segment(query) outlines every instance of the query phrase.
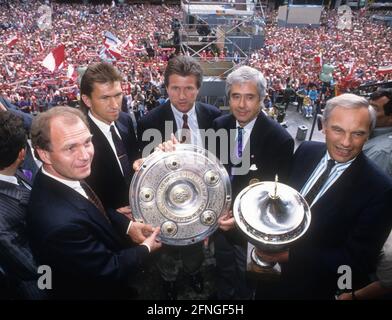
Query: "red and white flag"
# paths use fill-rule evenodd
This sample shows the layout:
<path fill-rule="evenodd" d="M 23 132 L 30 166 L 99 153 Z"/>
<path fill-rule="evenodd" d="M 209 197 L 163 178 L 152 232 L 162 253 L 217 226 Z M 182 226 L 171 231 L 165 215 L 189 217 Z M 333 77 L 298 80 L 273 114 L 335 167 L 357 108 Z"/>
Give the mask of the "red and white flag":
<path fill-rule="evenodd" d="M 72 64 L 70 64 L 69 66 L 68 64 L 67 74 L 67 78 L 68 78 L 73 81 L 76 81 L 77 77 L 78 77 L 77 72 Z"/>
<path fill-rule="evenodd" d="M 315 65 L 320 67 L 320 69 L 323 65 L 323 61 L 322 52 L 321 52 L 316 56 L 314 58 Z"/>
<path fill-rule="evenodd" d="M 52 72 L 61 66 L 65 60 L 65 48 L 64 44 L 61 44 L 50 52 L 45 58 L 42 63 L 43 66 Z"/>
<path fill-rule="evenodd" d="M 116 59 L 118 59 L 122 58 L 121 50 L 116 47 L 111 47 L 106 50 Z"/>
<path fill-rule="evenodd" d="M 18 41 L 18 37 L 19 36 L 15 35 L 13 36 L 6 41 L 6 45 L 9 47 L 11 47 Z"/>
<path fill-rule="evenodd" d="M 390 66 L 380 66 L 376 72 L 378 74 L 385 74 L 392 73 L 392 65 L 388 65 Z"/>
<path fill-rule="evenodd" d="M 106 31 L 104 35 L 105 37 L 104 43 L 105 47 L 109 48 L 112 47 L 119 47 L 122 45 L 122 41 L 115 36 L 115 35 L 108 31 Z"/>

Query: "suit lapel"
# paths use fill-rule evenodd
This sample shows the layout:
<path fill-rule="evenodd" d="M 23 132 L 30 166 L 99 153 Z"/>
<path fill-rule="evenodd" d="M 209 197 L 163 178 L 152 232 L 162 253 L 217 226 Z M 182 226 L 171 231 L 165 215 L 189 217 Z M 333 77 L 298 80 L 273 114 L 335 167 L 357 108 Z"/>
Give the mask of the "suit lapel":
<path fill-rule="evenodd" d="M 211 126 L 210 119 L 208 115 L 207 110 L 203 110 L 202 104 L 201 106 L 200 103 L 196 103 L 195 107 L 197 118 L 199 130 L 200 129 L 208 130 Z"/>
<path fill-rule="evenodd" d="M 293 175 L 291 180 L 296 184 L 291 185 L 297 190 L 300 191 L 308 180 L 315 169 L 326 152 L 326 148 L 325 144 L 320 144 L 320 146 L 309 152 L 305 155 L 310 157 L 303 157 L 300 164 L 301 170 L 297 170 L 292 173 Z M 306 163 L 306 165 L 303 164 Z"/>
<path fill-rule="evenodd" d="M 123 143 L 128 155 L 129 158 L 131 154 L 131 151 L 129 147 L 131 146 L 131 143 L 129 139 L 129 133 L 128 128 L 119 121 L 116 121 L 115 124 L 119 132 L 122 139 Z"/>
<path fill-rule="evenodd" d="M 113 164 L 117 164 L 118 162 L 117 158 L 115 154 L 106 137 L 93 121 L 88 117 L 90 126 L 91 133 L 93 134 L 93 139 L 94 147 L 96 151 L 96 155 L 95 158 L 99 155 L 100 159 L 95 159 L 93 161 L 102 161 L 106 158 L 105 162 Z M 118 165 L 113 165 L 113 170 L 118 170 L 118 174 L 122 174 L 120 169 Z"/>
<path fill-rule="evenodd" d="M 253 159 L 254 160 L 256 150 L 263 149 L 263 137 L 264 137 L 262 133 L 263 123 L 265 121 L 262 117 L 262 116 L 261 112 L 257 117 L 251 133 L 246 146 L 244 147 L 249 148 L 250 160 L 251 164 Z"/>
<path fill-rule="evenodd" d="M 107 221 L 105 217 L 94 204 L 77 192 L 71 188 L 47 176 L 41 172 L 40 175 L 41 175 L 42 183 L 55 192 L 61 198 L 68 202 L 72 206 L 76 208 L 80 213 L 84 213 L 92 221 L 102 229 L 105 233 L 116 241 L 120 241 L 119 238 L 108 221 Z"/>
<path fill-rule="evenodd" d="M 169 122 L 173 123 L 173 133 L 176 133 L 178 129 L 177 126 L 175 119 L 174 114 L 171 108 L 171 102 L 169 101 L 167 101 L 167 103 L 163 105 L 162 112 L 164 121 L 163 123 L 162 134 L 165 134 L 165 122 L 167 121 L 171 121 Z M 167 137 L 163 136 L 164 141 L 165 141 Z"/>
<path fill-rule="evenodd" d="M 363 165 L 363 155 L 361 152 L 354 161 L 342 174 L 335 182 L 316 202 L 313 207 L 315 208 L 321 206 L 325 215 L 328 216 L 332 215 L 337 211 L 335 210 L 328 209 L 329 206 L 333 206 L 337 203 L 342 203 L 342 197 L 347 197 L 347 193 L 346 190 L 354 190 L 355 184 L 354 177 L 361 173 L 361 168 Z M 319 211 L 315 209 L 316 212 Z"/>

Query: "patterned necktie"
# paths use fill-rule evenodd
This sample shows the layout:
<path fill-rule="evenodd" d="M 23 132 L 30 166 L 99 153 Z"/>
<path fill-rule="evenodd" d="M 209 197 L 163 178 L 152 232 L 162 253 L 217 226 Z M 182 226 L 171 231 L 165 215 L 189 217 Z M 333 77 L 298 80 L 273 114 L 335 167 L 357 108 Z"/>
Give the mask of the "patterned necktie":
<path fill-rule="evenodd" d="M 188 123 L 188 116 L 187 114 L 183 114 L 182 118 L 183 120 L 183 124 L 181 132 L 181 143 L 191 143 L 191 134 L 190 129 Z"/>
<path fill-rule="evenodd" d="M 80 184 L 82 188 L 85 192 L 87 196 L 89 201 L 103 214 L 106 219 L 110 222 L 110 221 L 102 204 L 102 203 L 98 197 L 88 184 L 83 180 L 82 181 L 81 179 Z"/>
<path fill-rule="evenodd" d="M 238 134 L 237 139 L 237 154 L 238 158 L 242 158 L 243 148 L 243 132 L 244 128 L 240 127 L 237 127 Z"/>
<path fill-rule="evenodd" d="M 127 154 L 123 142 L 115 130 L 115 129 L 114 125 L 110 125 L 110 130 L 114 144 L 116 151 L 117 156 L 120 162 L 125 180 L 126 180 L 127 184 L 129 184 L 131 179 L 131 165 Z"/>
<path fill-rule="evenodd" d="M 313 185 L 306 195 L 305 194 L 305 198 L 309 205 L 310 206 L 316 197 L 327 180 L 331 171 L 335 164 L 335 160 L 331 159 L 327 161 L 327 166 L 324 172 L 320 175 L 318 179 Z"/>

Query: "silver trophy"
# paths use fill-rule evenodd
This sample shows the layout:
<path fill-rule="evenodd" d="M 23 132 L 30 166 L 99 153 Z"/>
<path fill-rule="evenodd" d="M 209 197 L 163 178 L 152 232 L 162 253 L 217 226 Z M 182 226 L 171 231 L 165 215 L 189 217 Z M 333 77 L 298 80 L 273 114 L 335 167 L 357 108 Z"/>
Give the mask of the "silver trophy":
<path fill-rule="evenodd" d="M 129 194 L 131 208 L 135 219 L 161 228 L 160 239 L 164 244 L 183 246 L 199 242 L 203 240 L 214 232 L 218 227 L 218 218 L 231 207 L 231 188 L 228 173 L 215 156 L 207 150 L 191 144 L 180 144 L 175 146 L 175 151 L 167 152 L 157 151 L 146 158 L 140 169 L 134 176 L 131 183 Z"/>
<path fill-rule="evenodd" d="M 275 253 L 287 250 L 291 244 L 304 235 L 310 225 L 311 217 L 309 206 L 301 194 L 294 189 L 284 184 L 280 183 L 276 181 L 261 182 L 250 185 L 241 191 L 234 201 L 233 212 L 236 224 L 240 230 L 244 233 L 251 244 L 263 251 Z M 262 260 L 256 253 L 254 246 L 250 251 L 251 261 L 257 265 L 262 272 L 279 273 L 280 267 Z"/>

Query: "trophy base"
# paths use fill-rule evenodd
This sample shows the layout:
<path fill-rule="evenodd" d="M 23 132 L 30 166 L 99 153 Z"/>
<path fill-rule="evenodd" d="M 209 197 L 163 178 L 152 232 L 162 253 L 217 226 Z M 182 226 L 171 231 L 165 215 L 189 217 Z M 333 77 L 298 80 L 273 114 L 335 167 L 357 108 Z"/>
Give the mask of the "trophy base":
<path fill-rule="evenodd" d="M 267 280 L 276 280 L 280 278 L 281 272 L 281 268 L 279 263 L 271 264 L 272 263 L 267 263 L 263 261 L 259 258 L 255 252 L 255 247 L 250 243 L 248 243 L 247 254 L 247 270 L 250 274 L 258 279 Z"/>

